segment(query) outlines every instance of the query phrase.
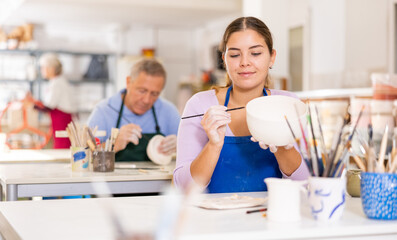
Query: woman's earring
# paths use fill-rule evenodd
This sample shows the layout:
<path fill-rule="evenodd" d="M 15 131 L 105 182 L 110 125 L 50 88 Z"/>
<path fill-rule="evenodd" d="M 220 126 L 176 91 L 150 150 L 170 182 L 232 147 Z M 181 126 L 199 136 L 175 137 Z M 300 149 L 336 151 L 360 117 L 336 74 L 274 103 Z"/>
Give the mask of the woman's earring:
<path fill-rule="evenodd" d="M 272 66 L 270 66 L 269 69 L 272 69 Z"/>

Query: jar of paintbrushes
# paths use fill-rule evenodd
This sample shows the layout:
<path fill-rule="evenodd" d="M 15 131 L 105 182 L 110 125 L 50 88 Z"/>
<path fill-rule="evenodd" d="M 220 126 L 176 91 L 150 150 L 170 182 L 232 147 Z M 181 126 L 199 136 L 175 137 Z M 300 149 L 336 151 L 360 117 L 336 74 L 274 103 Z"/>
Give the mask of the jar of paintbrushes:
<path fill-rule="evenodd" d="M 79 124 L 72 121 L 68 125 L 66 129 L 67 135 L 71 143 L 70 152 L 71 150 L 71 168 L 73 172 L 86 172 L 90 170 L 91 152 L 87 146 L 87 141 L 88 135 L 87 130 L 87 126 L 81 127 Z"/>
<path fill-rule="evenodd" d="M 110 138 L 106 139 L 105 146 L 98 149 L 93 150 L 92 155 L 92 161 L 93 171 L 96 172 L 112 172 L 114 171 L 115 159 L 114 144 L 120 130 L 116 128 L 112 128 Z"/>
<path fill-rule="evenodd" d="M 78 123 L 72 122 L 67 125 L 66 131 L 71 143 L 71 167 L 72 171 L 81 172 L 93 171 L 96 172 L 107 172 L 114 171 L 115 154 L 113 149 L 114 147 L 115 139 L 117 138 L 119 130 L 115 128 L 112 129 L 110 138 L 106 140 L 106 142 L 102 144 L 95 138 L 97 128 L 92 129 L 87 126 L 80 126 Z"/>
<path fill-rule="evenodd" d="M 330 151 L 327 151 L 324 141 L 324 137 L 319 113 L 316 105 L 312 106 L 307 102 L 308 112 L 307 119 L 308 124 L 307 129 L 300 123 L 302 139 L 297 139 L 295 134 L 292 128 L 290 128 L 291 133 L 296 141 L 298 147 L 311 174 L 308 181 L 308 199 L 312 215 L 314 219 L 324 221 L 336 221 L 342 216 L 345 204 L 345 197 L 346 181 L 343 174 L 346 164 L 346 159 L 351 149 L 351 141 L 353 137 L 354 130 L 345 139 L 344 130 L 349 120 L 349 116 L 346 106 L 345 113 L 345 117 L 342 125 L 335 136 Z M 288 124 L 288 119 L 286 118 Z"/>
<path fill-rule="evenodd" d="M 368 150 L 365 156 L 366 167 L 361 174 L 361 179 L 360 183 L 361 191 L 361 197 L 363 210 L 367 217 L 372 219 L 391 220 L 397 219 L 397 148 L 396 150 L 397 129 L 393 129 L 393 137 L 391 150 L 387 148 L 388 144 L 389 127 L 386 125 L 381 142 L 378 155 L 376 153 L 373 146 L 372 137 L 370 137 L 368 143 L 364 143 L 364 148 Z M 372 128 L 370 124 L 368 128 Z"/>

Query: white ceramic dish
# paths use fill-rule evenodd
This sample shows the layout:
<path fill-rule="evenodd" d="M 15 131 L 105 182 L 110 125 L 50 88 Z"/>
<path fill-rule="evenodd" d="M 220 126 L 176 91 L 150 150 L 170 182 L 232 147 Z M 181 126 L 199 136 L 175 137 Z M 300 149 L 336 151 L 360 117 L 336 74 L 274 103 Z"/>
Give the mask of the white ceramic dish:
<path fill-rule="evenodd" d="M 267 198 L 256 198 L 248 196 L 241 196 L 237 194 L 233 194 L 233 195 L 227 197 L 217 198 L 211 198 L 203 200 L 198 206 L 202 208 L 209 209 L 230 209 L 245 208 L 259 206 L 264 204 L 267 202 Z"/>
<path fill-rule="evenodd" d="M 296 111 L 295 106 L 298 110 L 299 118 L 305 130 L 306 122 L 307 107 L 303 102 L 296 98 L 280 95 L 271 95 L 257 98 L 250 101 L 246 106 L 247 118 L 247 122 L 249 130 L 252 135 L 256 140 L 264 142 L 266 144 L 273 144 L 277 146 L 284 146 L 296 142 L 293 138 L 284 116 L 286 116 L 294 132 L 295 136 L 299 138 L 302 136 Z"/>
<path fill-rule="evenodd" d="M 172 158 L 172 155 L 165 155 L 159 152 L 158 149 L 158 148 L 162 141 L 165 137 L 161 135 L 156 135 L 152 138 L 151 138 L 148 144 L 146 151 L 148 156 L 150 160 L 156 164 L 161 165 L 167 165 L 171 162 Z"/>

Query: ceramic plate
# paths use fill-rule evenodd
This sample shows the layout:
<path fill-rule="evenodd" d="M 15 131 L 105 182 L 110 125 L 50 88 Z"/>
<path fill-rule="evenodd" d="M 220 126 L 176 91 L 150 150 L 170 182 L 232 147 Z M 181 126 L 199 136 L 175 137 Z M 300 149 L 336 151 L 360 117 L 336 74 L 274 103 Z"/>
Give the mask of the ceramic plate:
<path fill-rule="evenodd" d="M 155 135 L 149 142 L 147 148 L 147 154 L 150 160 L 156 164 L 161 165 L 167 165 L 171 162 L 172 158 L 172 155 L 165 155 L 159 152 L 158 149 L 158 148 L 162 141 L 165 137 L 161 135 Z"/>
<path fill-rule="evenodd" d="M 245 208 L 258 206 L 262 205 L 267 202 L 267 198 L 255 198 L 248 196 L 241 196 L 237 194 L 234 194 L 228 197 L 206 199 L 201 202 L 198 206 L 202 208 L 209 209 L 230 209 Z"/>

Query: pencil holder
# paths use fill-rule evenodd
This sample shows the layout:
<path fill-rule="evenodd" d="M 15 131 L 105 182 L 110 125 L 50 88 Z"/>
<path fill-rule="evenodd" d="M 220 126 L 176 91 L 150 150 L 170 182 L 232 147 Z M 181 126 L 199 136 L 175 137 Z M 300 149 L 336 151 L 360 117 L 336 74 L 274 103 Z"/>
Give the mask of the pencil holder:
<path fill-rule="evenodd" d="M 77 172 L 88 172 L 89 170 L 90 155 L 90 151 L 89 150 L 84 148 L 85 147 L 70 147 L 71 157 L 71 167 L 72 171 Z"/>
<path fill-rule="evenodd" d="M 96 172 L 112 172 L 114 171 L 115 157 L 115 152 L 109 151 L 95 151 L 94 150 L 92 159 L 93 167 L 93 171 Z"/>
<path fill-rule="evenodd" d="M 363 210 L 367 217 L 372 219 L 389 220 L 393 220 L 397 219 L 397 174 L 387 173 L 379 173 L 361 172 L 361 198 Z"/>
<path fill-rule="evenodd" d="M 317 220 L 326 221 L 334 221 L 340 219 L 343 213 L 345 205 L 345 199 L 346 179 L 337 177 L 336 178 L 316 177 L 310 177 L 308 187 L 308 198 L 311 211 L 313 218 Z"/>

